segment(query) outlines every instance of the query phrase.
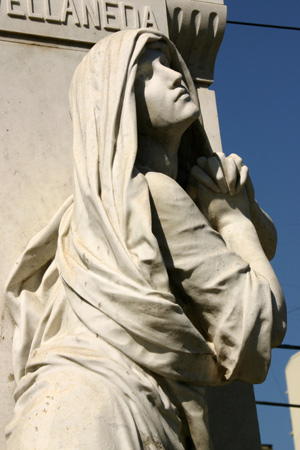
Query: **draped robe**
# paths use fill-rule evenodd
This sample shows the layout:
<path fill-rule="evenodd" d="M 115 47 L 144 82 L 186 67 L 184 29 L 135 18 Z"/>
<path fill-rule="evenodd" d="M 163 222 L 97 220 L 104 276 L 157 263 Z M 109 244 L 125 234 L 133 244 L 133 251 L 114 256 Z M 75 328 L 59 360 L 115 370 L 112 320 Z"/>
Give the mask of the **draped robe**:
<path fill-rule="evenodd" d="M 7 428 L 8 449 L 86 448 L 91 449 L 175 449 L 192 448 L 211 449 L 203 390 L 203 385 L 221 385 L 236 379 L 251 383 L 263 382 L 269 366 L 272 322 L 272 295 L 268 282 L 249 267 L 248 263 L 227 248 L 221 236 L 212 229 L 183 188 L 173 179 L 150 170 L 142 172 L 135 164 L 138 142 L 134 84 L 138 58 L 147 43 L 161 39 L 169 46 L 173 68 L 181 72 L 195 102 L 197 98 L 188 70 L 172 43 L 158 32 L 146 30 L 130 30 L 112 35 L 99 42 L 86 56 L 75 72 L 70 91 L 71 112 L 74 130 L 74 195 L 66 201 L 48 226 L 33 238 L 13 270 L 6 285 L 6 298 L 16 324 L 13 347 L 13 361 L 17 385 L 14 417 Z"/>

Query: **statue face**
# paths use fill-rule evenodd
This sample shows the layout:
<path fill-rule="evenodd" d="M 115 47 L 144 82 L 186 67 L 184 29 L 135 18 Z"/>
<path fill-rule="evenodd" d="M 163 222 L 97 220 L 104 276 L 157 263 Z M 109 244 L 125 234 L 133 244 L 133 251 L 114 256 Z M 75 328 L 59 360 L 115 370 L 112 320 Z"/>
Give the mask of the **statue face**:
<path fill-rule="evenodd" d="M 168 56 L 162 49 L 148 47 L 139 59 L 135 84 L 135 88 L 138 124 L 139 132 L 146 133 L 154 133 L 165 129 L 174 128 L 182 133 L 199 115 L 200 112 L 198 107 L 193 101 L 180 73 L 171 68 Z"/>

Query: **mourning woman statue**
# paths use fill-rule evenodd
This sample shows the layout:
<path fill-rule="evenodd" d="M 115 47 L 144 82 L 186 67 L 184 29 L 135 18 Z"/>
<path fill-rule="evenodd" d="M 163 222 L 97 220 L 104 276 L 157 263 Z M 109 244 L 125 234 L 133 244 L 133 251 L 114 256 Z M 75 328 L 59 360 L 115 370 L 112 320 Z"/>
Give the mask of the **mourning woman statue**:
<path fill-rule="evenodd" d="M 126 450 L 149 449 L 211 449 L 204 392 L 204 385 L 222 385 L 234 380 L 260 384 L 265 378 L 270 363 L 270 348 L 281 343 L 285 328 L 285 309 L 282 291 L 266 256 L 273 252 L 268 238 L 274 231 L 272 224 L 255 202 L 247 169 L 237 155 L 214 154 L 210 151 L 201 122 L 199 104 L 190 74 L 173 44 L 159 32 L 146 30 L 131 30 L 111 35 L 95 45 L 76 70 L 70 90 L 71 111 L 74 129 L 74 195 L 66 201 L 48 226 L 34 237 L 16 265 L 6 286 L 7 300 L 16 324 L 13 347 L 14 369 L 17 383 L 14 416 L 6 430 L 8 450 L 102 449 Z"/>

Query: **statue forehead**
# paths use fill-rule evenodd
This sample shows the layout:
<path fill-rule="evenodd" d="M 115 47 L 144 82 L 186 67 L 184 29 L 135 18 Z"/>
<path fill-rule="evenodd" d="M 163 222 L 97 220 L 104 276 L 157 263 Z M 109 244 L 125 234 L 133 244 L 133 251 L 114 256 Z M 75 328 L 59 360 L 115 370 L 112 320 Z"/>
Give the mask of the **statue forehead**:
<path fill-rule="evenodd" d="M 170 50 L 168 46 L 165 42 L 159 40 L 145 45 L 138 58 L 138 66 L 140 66 L 146 63 L 150 63 L 154 62 L 154 60 L 162 56 L 165 56 L 169 63 L 170 64 L 171 64 L 172 58 Z"/>

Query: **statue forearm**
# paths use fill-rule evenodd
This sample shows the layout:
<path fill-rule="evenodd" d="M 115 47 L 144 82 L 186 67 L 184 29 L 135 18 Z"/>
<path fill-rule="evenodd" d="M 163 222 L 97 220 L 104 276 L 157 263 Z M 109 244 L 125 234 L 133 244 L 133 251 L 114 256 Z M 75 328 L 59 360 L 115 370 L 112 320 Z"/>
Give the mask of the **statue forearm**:
<path fill-rule="evenodd" d="M 249 263 L 250 267 L 258 274 L 264 277 L 268 282 L 273 295 L 273 319 L 272 342 L 272 346 L 275 347 L 280 344 L 284 336 L 286 327 L 286 313 L 284 296 L 277 278 L 270 263 L 267 258 L 267 253 L 261 242 L 261 238 L 254 225 L 250 220 L 241 213 L 235 213 L 231 220 L 230 215 L 227 216 L 225 221 L 220 222 L 220 225 L 217 231 L 221 234 L 228 248 L 233 251 Z M 240 216 L 237 221 L 237 215 Z M 274 226 L 275 234 L 276 231 Z"/>
<path fill-rule="evenodd" d="M 265 211 L 261 209 L 256 200 L 250 203 L 250 210 L 251 220 L 254 225 L 263 249 L 268 259 L 268 260 L 272 260 L 275 255 L 277 243 L 277 232 L 274 224 L 272 220 L 269 216 Z"/>

